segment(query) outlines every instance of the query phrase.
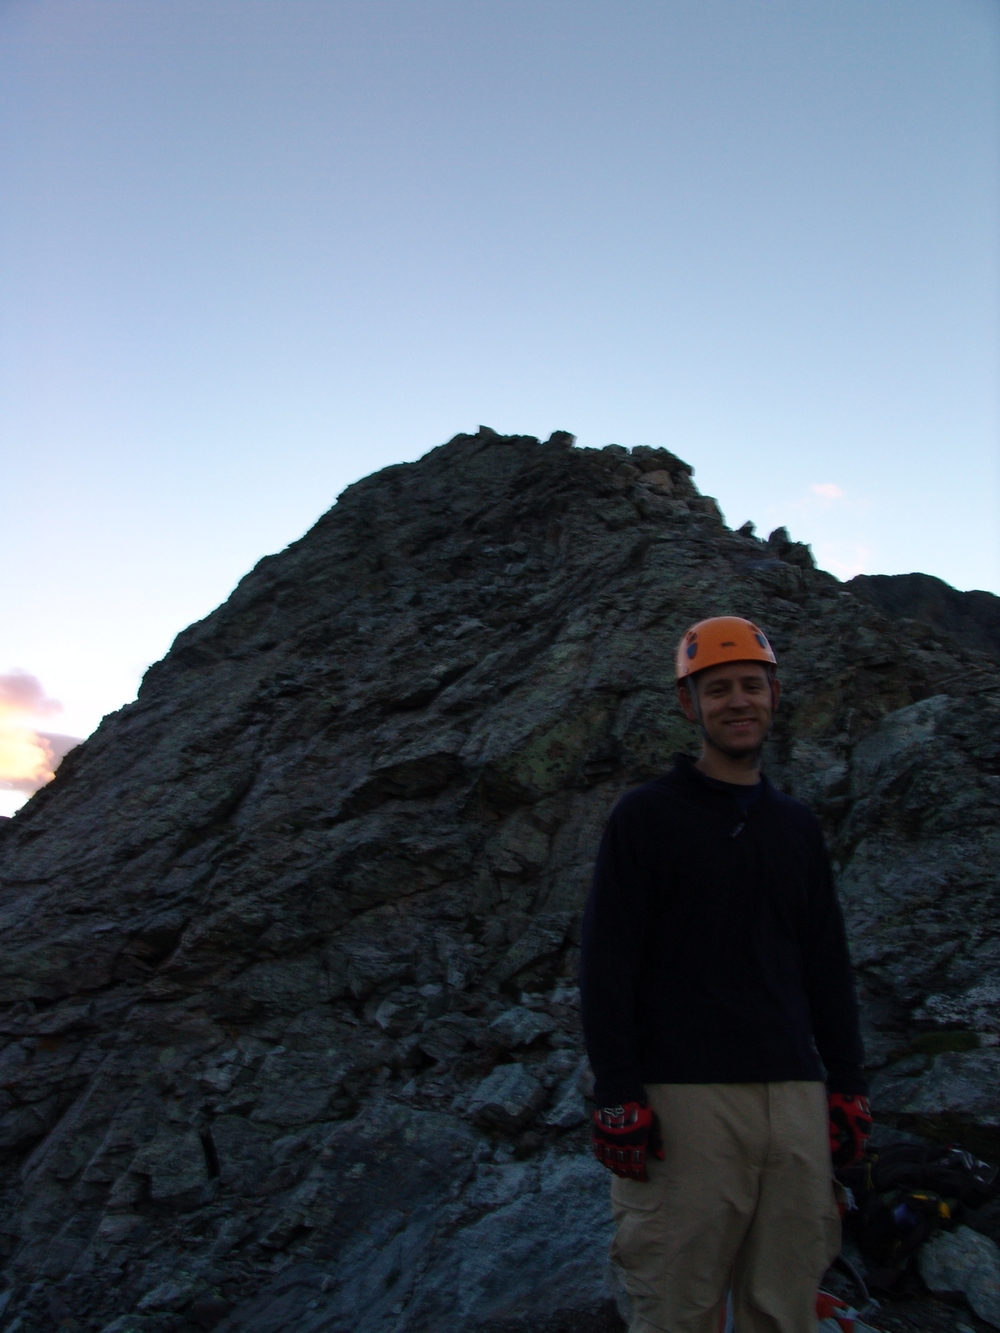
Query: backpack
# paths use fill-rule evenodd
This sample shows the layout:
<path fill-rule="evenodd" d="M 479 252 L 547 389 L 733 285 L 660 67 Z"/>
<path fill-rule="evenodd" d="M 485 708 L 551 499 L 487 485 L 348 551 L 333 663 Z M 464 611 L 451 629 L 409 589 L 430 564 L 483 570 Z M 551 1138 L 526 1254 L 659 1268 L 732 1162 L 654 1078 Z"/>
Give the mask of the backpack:
<path fill-rule="evenodd" d="M 972 1209 L 981 1207 L 1000 1192 L 1000 1169 L 973 1156 L 970 1152 L 952 1144 L 943 1145 L 923 1142 L 899 1142 L 867 1152 L 857 1165 L 836 1170 L 836 1177 L 853 1191 L 859 1202 L 868 1195 L 897 1190 L 929 1190 L 940 1196 Z"/>
<path fill-rule="evenodd" d="M 836 1178 L 854 1194 L 857 1210 L 844 1219 L 852 1228 L 867 1266 L 870 1285 L 890 1292 L 903 1276 L 910 1257 L 938 1228 L 952 1226 L 966 1208 L 979 1208 L 1000 1192 L 1000 1169 L 983 1161 L 958 1146 L 908 1141 L 869 1150 L 857 1165 L 837 1170 Z"/>

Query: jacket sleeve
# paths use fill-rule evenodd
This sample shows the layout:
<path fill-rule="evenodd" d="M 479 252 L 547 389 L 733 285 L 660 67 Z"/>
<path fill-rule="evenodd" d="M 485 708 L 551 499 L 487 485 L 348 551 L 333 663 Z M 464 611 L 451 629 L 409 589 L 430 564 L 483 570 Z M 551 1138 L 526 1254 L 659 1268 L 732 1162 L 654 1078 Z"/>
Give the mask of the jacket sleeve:
<path fill-rule="evenodd" d="M 850 1095 L 868 1093 L 868 1084 L 864 1074 L 864 1057 L 857 1000 L 842 911 L 836 894 L 829 857 L 818 823 L 815 827 L 817 871 L 810 913 L 810 929 L 807 947 L 806 984 L 816 1045 L 827 1072 L 827 1090 Z"/>
<path fill-rule="evenodd" d="M 645 896 L 641 848 L 629 831 L 627 796 L 614 810 L 602 838 L 582 927 L 580 981 L 582 1018 L 588 1054 L 595 1077 L 594 1097 L 599 1106 L 617 1105 L 626 1101 L 645 1100 L 645 1091 L 639 1072 L 635 1015 L 637 976 L 645 910 Z"/>

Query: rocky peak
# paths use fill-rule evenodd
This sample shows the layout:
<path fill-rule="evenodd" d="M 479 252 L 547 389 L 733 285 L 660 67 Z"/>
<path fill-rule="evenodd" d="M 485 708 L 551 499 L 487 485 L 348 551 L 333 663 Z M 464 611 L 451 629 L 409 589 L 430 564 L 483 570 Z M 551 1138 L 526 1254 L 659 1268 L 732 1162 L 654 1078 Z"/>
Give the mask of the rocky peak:
<path fill-rule="evenodd" d="M 617 796 L 696 743 L 674 703 L 673 648 L 684 627 L 708 614 L 741 613 L 763 625 L 778 655 L 786 694 L 767 758 L 774 779 L 818 810 L 834 848 L 886 1116 L 933 1131 L 958 1126 L 987 1140 L 1000 1126 L 995 1087 L 1000 977 L 996 871 L 1000 814 L 1000 675 L 996 663 L 914 620 L 889 616 L 836 581 L 779 527 L 766 541 L 729 529 L 684 462 L 664 449 L 578 449 L 565 431 L 545 441 L 483 429 L 353 485 L 300 541 L 258 563 L 221 608 L 185 631 L 146 676 L 137 701 L 111 716 L 0 834 L 0 1067 L 0 1144 L 5 1154 L 3 1241 L 8 1311 L 27 1333 L 67 1320 L 112 1333 L 204 1328 L 418 1333 L 448 1327 L 539 1328 L 560 1309 L 609 1329 L 603 1255 L 608 1227 L 605 1179 L 586 1153 L 586 1075 L 575 991 L 580 915 L 600 829 Z M 965 1101 L 942 1076 L 943 1059 L 966 1071 Z"/>

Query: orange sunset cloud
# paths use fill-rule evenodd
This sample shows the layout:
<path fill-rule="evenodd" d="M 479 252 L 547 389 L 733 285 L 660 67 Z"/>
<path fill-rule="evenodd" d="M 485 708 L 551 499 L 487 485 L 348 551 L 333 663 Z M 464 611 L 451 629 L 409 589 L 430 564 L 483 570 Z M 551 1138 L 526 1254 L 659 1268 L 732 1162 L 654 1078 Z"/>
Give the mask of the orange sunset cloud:
<path fill-rule="evenodd" d="M 37 677 L 16 668 L 7 674 L 0 674 L 0 789 L 31 793 L 51 780 L 62 757 L 79 742 L 76 738 L 39 731 L 30 723 L 61 711 L 62 704 L 48 697 Z"/>

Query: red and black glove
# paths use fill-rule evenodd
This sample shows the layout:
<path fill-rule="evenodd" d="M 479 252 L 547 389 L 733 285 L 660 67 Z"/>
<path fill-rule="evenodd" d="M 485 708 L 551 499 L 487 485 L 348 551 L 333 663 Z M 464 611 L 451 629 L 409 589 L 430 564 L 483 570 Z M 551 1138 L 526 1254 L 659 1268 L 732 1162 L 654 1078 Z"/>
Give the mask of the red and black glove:
<path fill-rule="evenodd" d="M 593 1114 L 592 1142 L 594 1154 L 603 1165 L 619 1176 L 645 1182 L 649 1179 L 646 1166 L 647 1154 L 663 1160 L 664 1152 L 659 1122 L 655 1114 L 647 1104 L 631 1101 L 616 1107 L 598 1108 Z"/>
<path fill-rule="evenodd" d="M 867 1097 L 833 1092 L 828 1095 L 830 1148 L 834 1167 L 846 1167 L 854 1164 L 863 1156 L 867 1140 L 872 1132 L 873 1122 Z"/>

